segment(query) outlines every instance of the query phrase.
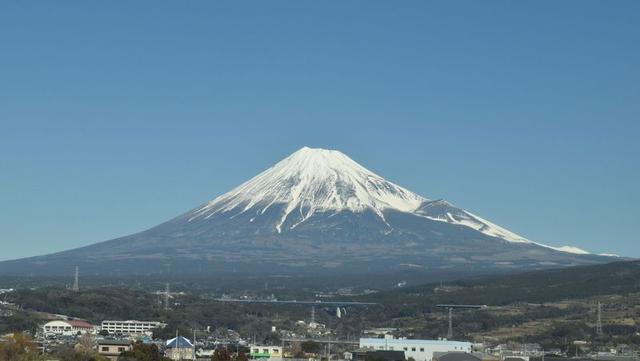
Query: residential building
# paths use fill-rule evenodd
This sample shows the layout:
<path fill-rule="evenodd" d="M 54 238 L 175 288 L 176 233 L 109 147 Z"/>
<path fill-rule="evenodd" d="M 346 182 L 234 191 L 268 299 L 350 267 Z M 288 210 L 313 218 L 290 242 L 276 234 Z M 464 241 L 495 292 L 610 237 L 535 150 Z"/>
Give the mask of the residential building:
<path fill-rule="evenodd" d="M 466 342 L 443 340 L 430 340 L 408 339 L 397 339 L 388 335 L 384 338 L 360 338 L 359 347 L 363 349 L 391 351 L 403 351 L 406 359 L 412 358 L 416 361 L 432 361 L 435 352 L 472 352 L 472 343 Z"/>
<path fill-rule="evenodd" d="M 132 350 L 132 342 L 129 340 L 103 339 L 98 339 L 97 342 L 97 348 L 98 354 L 106 357 L 111 360 L 116 361 L 121 353 Z"/>
<path fill-rule="evenodd" d="M 84 320 L 55 320 L 48 322 L 41 327 L 45 335 L 58 335 L 69 336 L 88 333 L 93 334 L 96 332 L 97 326 L 93 325 L 88 322 Z"/>
<path fill-rule="evenodd" d="M 195 348 L 191 341 L 181 336 L 166 341 L 165 349 L 165 356 L 173 360 L 195 360 Z"/>
<path fill-rule="evenodd" d="M 281 346 L 275 346 L 253 345 L 249 345 L 250 354 L 249 352 L 249 358 L 255 359 L 266 358 L 283 358 L 283 350 Z"/>
<path fill-rule="evenodd" d="M 164 323 L 155 321 L 147 321 L 127 320 L 123 321 L 111 320 L 104 320 L 101 325 L 101 329 L 109 332 L 109 334 L 136 335 L 141 335 L 146 334 L 151 335 L 153 329 L 158 328 L 162 328 L 166 326 Z"/>

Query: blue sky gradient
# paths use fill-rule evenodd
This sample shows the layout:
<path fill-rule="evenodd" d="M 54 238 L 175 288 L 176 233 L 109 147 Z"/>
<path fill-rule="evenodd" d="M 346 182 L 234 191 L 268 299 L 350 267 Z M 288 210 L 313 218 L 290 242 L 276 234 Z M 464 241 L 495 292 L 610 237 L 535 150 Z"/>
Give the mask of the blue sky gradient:
<path fill-rule="evenodd" d="M 535 241 L 559 246 L 569 244 L 593 251 L 640 257 L 637 219 L 640 212 L 640 22 L 640 1 L 573 1 L 439 1 L 346 1 L 324 2 L 303 1 L 75 2 L 1 2 L 0 16 L 0 260 L 49 253 L 94 243 L 146 229 L 192 208 L 236 186 L 304 145 L 337 149 L 386 178 L 424 196 L 445 199 Z"/>

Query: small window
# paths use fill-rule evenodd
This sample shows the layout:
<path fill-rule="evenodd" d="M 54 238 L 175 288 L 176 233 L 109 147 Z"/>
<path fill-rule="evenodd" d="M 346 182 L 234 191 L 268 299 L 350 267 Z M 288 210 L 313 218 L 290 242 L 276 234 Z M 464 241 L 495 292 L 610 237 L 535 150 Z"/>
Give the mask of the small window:
<path fill-rule="evenodd" d="M 118 347 L 118 352 L 124 352 L 125 350 L 125 348 L 123 347 Z"/>
<path fill-rule="evenodd" d="M 109 347 L 108 346 L 104 346 L 100 349 L 104 352 L 108 352 L 109 351 Z"/>
<path fill-rule="evenodd" d="M 413 347 L 412 346 L 411 351 L 415 352 L 417 350 L 415 349 L 417 348 Z"/>
<path fill-rule="evenodd" d="M 403 348 L 404 351 L 408 351 L 408 348 L 406 347 Z"/>
<path fill-rule="evenodd" d="M 424 348 L 420 348 L 420 352 L 424 352 Z"/>

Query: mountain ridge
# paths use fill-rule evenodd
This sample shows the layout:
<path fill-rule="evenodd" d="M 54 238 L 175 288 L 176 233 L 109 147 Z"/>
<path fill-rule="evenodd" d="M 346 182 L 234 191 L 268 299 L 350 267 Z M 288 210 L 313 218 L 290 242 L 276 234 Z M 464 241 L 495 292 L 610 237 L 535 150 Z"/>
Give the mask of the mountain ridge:
<path fill-rule="evenodd" d="M 580 250 L 547 246 L 529 240 L 443 200 L 431 200 L 388 181 L 357 163 L 339 151 L 304 147 L 237 187 L 175 218 L 144 231 L 112 240 L 50 255 L 0 263 L 0 271 L 6 272 L 18 269 L 43 272 L 49 267 L 80 263 L 97 272 L 123 272 L 153 273 L 169 264 L 181 271 L 201 272 L 226 271 L 238 268 L 257 271 L 298 272 L 302 269 L 338 272 L 345 270 L 363 272 L 397 269 L 407 264 L 427 270 L 444 270 L 454 268 L 474 270 L 507 269 L 533 269 L 609 262 L 614 258 L 588 254 Z"/>

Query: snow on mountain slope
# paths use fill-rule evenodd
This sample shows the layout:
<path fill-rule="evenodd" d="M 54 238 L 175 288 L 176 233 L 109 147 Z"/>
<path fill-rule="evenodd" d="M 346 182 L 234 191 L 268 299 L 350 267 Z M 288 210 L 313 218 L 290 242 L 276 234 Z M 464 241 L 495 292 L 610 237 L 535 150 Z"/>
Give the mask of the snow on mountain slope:
<path fill-rule="evenodd" d="M 432 220 L 461 225 L 469 227 L 488 235 L 506 240 L 507 241 L 517 243 L 533 243 L 533 242 L 508 230 L 496 225 L 465 210 L 456 207 L 444 200 L 436 200 L 438 201 L 428 202 L 422 205 L 415 213 L 419 215 Z"/>
<path fill-rule="evenodd" d="M 554 247 L 536 243 L 465 210 L 454 206 L 443 200 L 432 201 L 388 181 L 360 165 L 340 151 L 303 147 L 275 165 L 246 182 L 191 212 L 188 217 L 188 221 L 207 219 L 214 216 L 229 213 L 231 218 L 249 211 L 252 215 L 251 223 L 276 204 L 284 209 L 278 221 L 273 226 L 277 232 L 281 233 L 296 227 L 307 220 L 317 212 L 331 212 L 335 213 L 343 211 L 360 212 L 371 209 L 391 229 L 384 216 L 384 210 L 393 210 L 413 214 L 431 220 L 468 227 L 487 235 L 513 243 L 535 244 L 558 251 L 576 254 L 590 254 L 573 246 Z M 287 227 L 284 226 L 288 218 L 295 216 Z"/>
<path fill-rule="evenodd" d="M 522 243 L 533 244 L 558 251 L 575 254 L 589 254 L 591 253 L 577 247 L 571 246 L 556 247 L 534 242 L 467 211 L 463 209 L 458 208 L 443 200 L 436 200 L 438 201 L 427 202 L 414 213 L 429 219 L 448 223 L 461 225 L 469 227 L 490 236 L 500 238 L 513 243 Z"/>
<path fill-rule="evenodd" d="M 257 215 L 263 214 L 273 204 L 286 204 L 284 213 L 276 228 L 281 233 L 284 222 L 295 209 L 303 213 L 302 222 L 310 217 L 317 211 L 339 211 L 348 210 L 354 212 L 360 212 L 366 209 L 372 210 L 384 221 L 383 209 L 393 209 L 404 212 L 411 212 L 418 208 L 426 199 L 386 180 L 363 167 L 341 152 L 333 150 L 315 149 L 304 147 L 252 179 L 193 212 L 192 219 L 208 218 L 215 214 L 238 210 L 242 213 L 257 206 L 260 210 Z"/>
<path fill-rule="evenodd" d="M 573 246 L 568 246 L 556 247 L 544 245 L 542 245 L 542 246 L 564 252 L 576 254 L 589 254 L 591 253 L 580 248 Z"/>

